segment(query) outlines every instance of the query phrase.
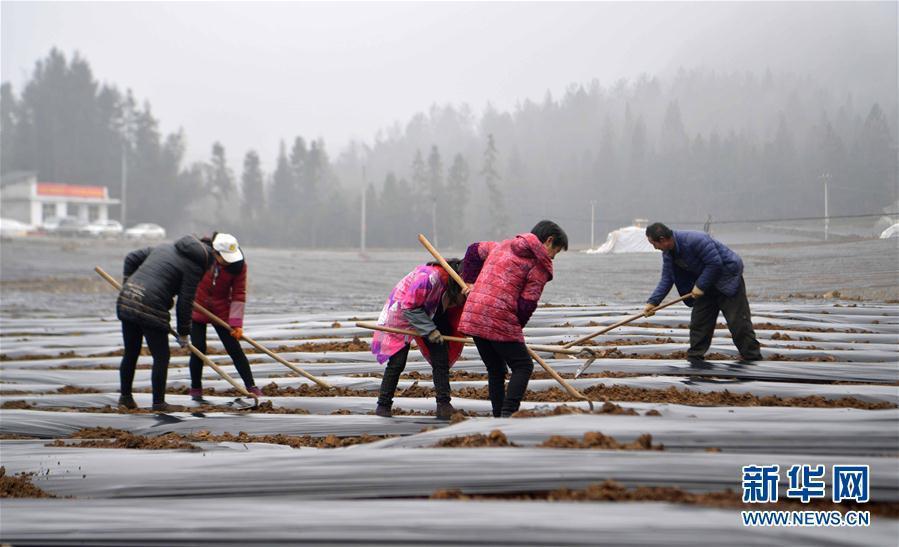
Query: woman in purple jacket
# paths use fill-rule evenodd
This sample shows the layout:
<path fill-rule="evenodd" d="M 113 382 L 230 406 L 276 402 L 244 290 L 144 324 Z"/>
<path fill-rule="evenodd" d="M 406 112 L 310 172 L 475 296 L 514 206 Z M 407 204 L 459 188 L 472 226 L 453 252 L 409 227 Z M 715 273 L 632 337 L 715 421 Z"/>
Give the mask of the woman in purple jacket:
<path fill-rule="evenodd" d="M 675 284 L 680 295 L 692 294 L 692 298 L 685 301 L 686 305 L 692 307 L 690 327 L 690 347 L 688 351 L 688 361 L 693 364 L 701 363 L 711 343 L 719 312 L 723 313 L 734 343 L 739 350 L 743 364 L 761 360 L 760 346 L 753 329 L 750 310 L 743 278 L 743 263 L 740 257 L 726 246 L 703 232 L 691 231 L 673 231 L 662 223 L 654 223 L 646 228 L 646 237 L 654 248 L 663 251 L 663 264 L 661 278 L 645 307 L 644 316 L 649 317 Z"/>

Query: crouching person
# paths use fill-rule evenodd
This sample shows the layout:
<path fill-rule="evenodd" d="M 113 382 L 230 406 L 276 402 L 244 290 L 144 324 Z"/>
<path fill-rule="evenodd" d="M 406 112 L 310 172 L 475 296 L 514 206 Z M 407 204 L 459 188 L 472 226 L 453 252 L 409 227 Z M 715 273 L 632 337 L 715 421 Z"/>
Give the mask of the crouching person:
<path fill-rule="evenodd" d="M 662 223 L 654 223 L 646 228 L 647 239 L 654 248 L 663 252 L 662 271 L 660 281 L 645 305 L 644 316 L 651 316 L 674 285 L 681 295 L 692 295 L 684 303 L 692 308 L 690 326 L 690 346 L 687 354 L 690 364 L 702 364 L 712 341 L 719 313 L 723 313 L 733 341 L 739 351 L 742 363 L 748 364 L 762 359 L 759 343 L 754 332 L 743 273 L 743 261 L 733 250 L 703 232 L 672 230 Z"/>
<path fill-rule="evenodd" d="M 178 299 L 176 312 L 178 343 L 185 348 L 191 327 L 191 311 L 198 283 L 214 261 L 212 248 L 194 236 L 186 236 L 173 243 L 133 251 L 125 257 L 123 272 L 123 285 L 117 300 L 117 316 L 122 324 L 124 350 L 120 368 L 120 392 L 119 405 L 131 409 L 138 408 L 132 396 L 132 386 L 138 359 L 144 338 L 153 358 L 152 375 L 153 410 L 161 411 L 172 410 L 165 402 L 165 392 L 170 353 L 168 338 L 170 327 L 170 310 L 174 304 L 174 297 Z"/>
<path fill-rule="evenodd" d="M 378 325 L 406 330 L 413 330 L 419 334 L 415 339 L 422 353 L 431 364 L 433 383 L 436 394 L 436 414 L 438 419 L 449 419 L 454 411 L 451 401 L 449 370 L 461 354 L 463 343 L 443 341 L 443 336 L 456 334 L 464 297 L 460 288 L 437 262 L 430 262 L 416 268 L 397 283 L 390 294 L 378 319 Z M 381 385 L 376 410 L 377 416 L 392 417 L 392 405 L 399 378 L 405 367 L 413 336 L 376 331 L 373 336 L 371 349 L 380 363 L 387 363 Z M 451 258 L 448 262 L 457 272 L 461 270 L 461 260 Z"/>
<path fill-rule="evenodd" d="M 488 373 L 488 389 L 494 417 L 507 417 L 518 410 L 527 388 L 534 364 L 524 343 L 523 329 L 535 310 L 544 287 L 553 278 L 553 260 L 556 254 L 568 248 L 568 238 L 562 228 L 552 221 L 544 220 L 535 225 L 532 231 L 501 242 L 483 242 L 472 244 L 467 250 L 462 277 L 466 283 L 474 283 L 463 309 L 459 331 L 472 336 Z M 504 382 L 507 369 L 512 369 L 511 377 L 507 389 Z"/>

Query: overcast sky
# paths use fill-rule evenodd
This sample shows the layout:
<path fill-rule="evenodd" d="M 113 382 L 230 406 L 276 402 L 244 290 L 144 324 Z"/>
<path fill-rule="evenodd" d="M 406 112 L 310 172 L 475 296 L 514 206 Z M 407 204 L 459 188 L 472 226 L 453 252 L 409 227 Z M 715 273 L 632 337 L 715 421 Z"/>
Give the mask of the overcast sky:
<path fill-rule="evenodd" d="M 438 103 L 468 103 L 478 111 L 489 101 L 503 110 L 526 98 L 541 99 L 548 89 L 558 95 L 572 82 L 586 83 L 595 78 L 605 85 L 643 73 L 665 75 L 680 66 L 752 71 L 769 67 L 832 74 L 859 69 L 850 57 L 834 55 L 850 46 L 894 62 L 892 70 L 872 69 L 871 73 L 896 83 L 896 3 L 865 4 L 605 3 L 219 3 L 50 3 L 2 1 L 2 81 L 11 82 L 17 94 L 39 60 L 55 45 L 69 56 L 76 50 L 89 61 L 97 79 L 133 90 L 140 100 L 148 99 L 165 132 L 182 127 L 187 134 L 189 159 L 206 159 L 214 139 L 224 142 L 233 167 L 250 147 L 262 153 L 263 169 L 271 170 L 279 139 L 324 137 L 333 156 L 352 138 L 371 142 L 376 131 Z"/>

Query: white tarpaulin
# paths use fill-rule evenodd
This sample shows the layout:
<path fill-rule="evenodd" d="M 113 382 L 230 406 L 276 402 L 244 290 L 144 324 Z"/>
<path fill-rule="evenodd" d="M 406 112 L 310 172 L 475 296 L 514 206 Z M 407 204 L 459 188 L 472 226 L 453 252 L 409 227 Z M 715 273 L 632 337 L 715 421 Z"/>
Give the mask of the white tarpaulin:
<path fill-rule="evenodd" d="M 610 232 L 605 242 L 601 246 L 596 249 L 590 249 L 584 252 L 601 254 L 618 253 L 652 252 L 656 250 L 649 243 L 646 238 L 644 229 L 636 226 L 627 226 Z"/>

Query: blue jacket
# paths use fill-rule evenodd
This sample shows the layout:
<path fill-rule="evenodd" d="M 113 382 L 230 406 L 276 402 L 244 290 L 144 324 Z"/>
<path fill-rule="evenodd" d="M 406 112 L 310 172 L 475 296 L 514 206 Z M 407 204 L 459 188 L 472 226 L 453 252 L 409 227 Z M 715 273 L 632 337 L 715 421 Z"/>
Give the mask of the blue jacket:
<path fill-rule="evenodd" d="M 706 292 L 713 288 L 727 296 L 733 296 L 738 292 L 743 269 L 742 259 L 728 247 L 703 232 L 693 231 L 674 231 L 675 247 L 670 251 L 664 251 L 661 278 L 656 288 L 647 302 L 658 306 L 675 284 L 679 294 L 684 295 L 690 292 L 694 285 Z M 684 302 L 692 307 L 692 298 Z"/>

